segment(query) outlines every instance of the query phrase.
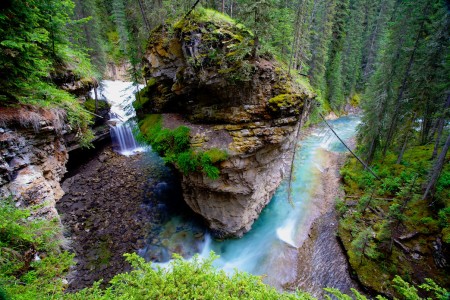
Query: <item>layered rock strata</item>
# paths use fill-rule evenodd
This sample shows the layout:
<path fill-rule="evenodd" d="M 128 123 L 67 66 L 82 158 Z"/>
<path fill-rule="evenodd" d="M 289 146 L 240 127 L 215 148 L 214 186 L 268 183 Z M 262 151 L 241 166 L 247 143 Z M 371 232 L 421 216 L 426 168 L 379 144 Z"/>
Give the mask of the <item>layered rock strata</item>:
<path fill-rule="evenodd" d="M 308 89 L 291 79 L 274 58 L 253 56 L 253 35 L 242 26 L 217 13 L 206 10 L 194 13 L 171 28 L 160 28 L 152 33 L 144 61 L 144 69 L 147 85 L 135 104 L 141 117 L 148 113 L 172 113 L 163 117 L 163 126 L 173 128 L 183 124 L 191 128 L 191 146 L 199 151 L 214 148 L 226 149 L 230 157 L 219 165 L 220 177 L 214 181 L 199 172 L 181 175 L 184 199 L 193 210 L 204 217 L 215 234 L 220 237 L 233 236 L 239 237 L 249 230 L 261 211 L 268 203 L 289 169 L 295 137 L 302 117 L 306 119 L 313 95 Z"/>
<path fill-rule="evenodd" d="M 23 108 L 0 108 L 0 197 L 5 198 L 12 196 L 16 202 L 16 206 L 27 207 L 38 207 L 33 212 L 35 216 L 51 219 L 59 217 L 55 207 L 55 202 L 61 198 L 64 193 L 60 185 L 61 180 L 66 170 L 65 165 L 68 159 L 68 155 L 63 138 L 64 127 L 64 113 L 57 109 L 48 110 Z"/>

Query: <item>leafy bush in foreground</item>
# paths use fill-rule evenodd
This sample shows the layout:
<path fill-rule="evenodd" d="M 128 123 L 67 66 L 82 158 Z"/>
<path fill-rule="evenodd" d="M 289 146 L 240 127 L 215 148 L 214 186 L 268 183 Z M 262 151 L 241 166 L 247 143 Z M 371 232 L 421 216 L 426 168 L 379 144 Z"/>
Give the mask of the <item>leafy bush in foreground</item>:
<path fill-rule="evenodd" d="M 61 293 L 64 288 L 62 279 L 73 262 L 73 255 L 66 252 L 60 252 L 59 248 L 60 226 L 57 220 L 50 221 L 46 220 L 30 220 L 30 211 L 16 208 L 10 199 L 0 199 L 0 299 L 9 299 L 6 295 L 14 295 L 13 299 L 22 299 L 27 300 L 48 297 Z M 43 258 L 35 260 L 35 254 L 39 254 Z"/>
<path fill-rule="evenodd" d="M 191 299 L 313 299 L 307 294 L 297 294 L 279 293 L 275 289 L 264 284 L 260 278 L 246 273 L 238 272 L 229 278 L 223 270 L 218 270 L 211 265 L 216 257 L 213 253 L 206 259 L 202 260 L 197 256 L 191 261 L 187 261 L 178 256 L 171 264 L 170 269 L 154 268 L 151 263 L 147 263 L 140 257 L 135 254 L 127 254 L 127 259 L 133 266 L 134 270 L 128 273 L 116 275 L 111 281 L 111 286 L 105 290 L 101 290 L 97 284 L 92 288 L 83 290 L 73 295 L 66 295 L 65 299 Z"/>

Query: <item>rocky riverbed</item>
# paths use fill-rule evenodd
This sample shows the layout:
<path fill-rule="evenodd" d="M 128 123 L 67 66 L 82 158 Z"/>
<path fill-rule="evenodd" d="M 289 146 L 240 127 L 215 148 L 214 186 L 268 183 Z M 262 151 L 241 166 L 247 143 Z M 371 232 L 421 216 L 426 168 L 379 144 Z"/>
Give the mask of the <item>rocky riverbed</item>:
<path fill-rule="evenodd" d="M 115 274 L 128 270 L 129 268 L 122 254 L 134 252 L 143 247 L 150 232 L 154 232 L 163 218 L 155 196 L 158 185 L 161 181 L 167 182 L 175 180 L 170 170 L 164 166 L 163 161 L 151 153 L 142 153 L 128 157 L 120 155 L 112 151 L 110 147 L 106 147 L 92 159 L 72 172 L 70 178 L 65 179 L 62 185 L 65 194 L 56 206 L 66 231 L 66 235 L 71 240 L 70 247 L 75 253 L 76 264 L 69 277 L 69 290 L 76 290 L 90 285 L 95 281 L 103 278 L 104 282 L 108 282 Z M 175 189 L 166 193 L 164 197 L 166 201 L 180 201 L 180 195 Z M 170 186 L 178 186 L 175 182 Z"/>
<path fill-rule="evenodd" d="M 305 233 L 305 240 L 298 249 L 297 277 L 292 286 L 311 293 L 315 296 L 321 298 L 324 296 L 323 287 L 331 287 L 340 289 L 342 292 L 351 293 L 350 288 L 358 288 L 357 283 L 350 278 L 349 266 L 344 252 L 340 245 L 336 236 L 337 232 L 338 220 L 335 208 L 335 204 L 336 198 L 343 196 L 343 192 L 340 188 L 340 177 L 339 170 L 345 160 L 345 154 L 334 153 L 323 150 L 321 154 L 328 167 L 321 172 L 320 176 L 320 180 L 314 192 L 312 202 L 316 209 L 309 219 L 310 225 L 310 230 Z"/>

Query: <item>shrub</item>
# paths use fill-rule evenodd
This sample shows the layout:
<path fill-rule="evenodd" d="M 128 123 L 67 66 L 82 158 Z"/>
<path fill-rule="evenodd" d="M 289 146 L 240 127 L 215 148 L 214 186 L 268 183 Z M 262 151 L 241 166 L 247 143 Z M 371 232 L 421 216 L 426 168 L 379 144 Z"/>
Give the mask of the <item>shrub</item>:
<path fill-rule="evenodd" d="M 85 108 L 90 112 L 95 113 L 95 99 L 88 99 L 83 103 Z M 109 108 L 109 104 L 105 101 L 99 100 L 98 102 L 97 100 L 98 109 L 100 110 L 104 110 Z"/>
<path fill-rule="evenodd" d="M 59 246 L 61 241 L 58 238 L 62 236 L 60 231 L 59 222 L 56 220 L 51 221 L 45 220 L 30 219 L 30 211 L 16 208 L 10 199 L 2 199 L 0 202 L 0 285 L 4 291 L 0 293 L 12 296 L 14 295 L 14 299 L 32 299 L 49 298 L 53 295 L 63 291 L 64 287 L 62 278 L 68 270 L 73 261 L 73 255 L 66 252 L 59 252 Z M 39 260 L 34 260 L 34 252 L 39 253 L 44 253 L 47 255 Z"/>
<path fill-rule="evenodd" d="M 429 233 L 434 232 L 438 230 L 438 221 L 430 217 L 424 217 L 420 219 L 420 222 L 421 226 L 419 228 L 421 232 L 425 233 Z"/>
<path fill-rule="evenodd" d="M 127 260 L 134 268 L 132 272 L 116 275 L 111 281 L 111 286 L 105 290 L 100 290 L 98 283 L 91 288 L 83 290 L 75 294 L 66 294 L 63 299 L 80 299 L 314 299 L 311 295 L 301 293 L 293 294 L 279 292 L 274 288 L 264 284 L 261 277 L 237 271 L 230 277 L 223 270 L 219 270 L 213 267 L 213 261 L 218 257 L 211 253 L 209 257 L 203 260 L 196 256 L 190 261 L 183 260 L 180 256 L 176 256 L 168 269 L 154 268 L 151 263 L 147 263 L 135 254 L 126 254 Z"/>
<path fill-rule="evenodd" d="M 160 156 L 162 156 L 165 162 L 174 164 L 177 167 L 185 174 L 193 172 L 201 172 L 211 179 L 217 179 L 221 171 L 214 165 L 227 159 L 228 155 L 226 151 L 215 148 L 210 149 L 206 151 L 193 151 L 190 147 L 190 128 L 184 126 L 180 126 L 172 130 L 162 127 L 162 123 L 161 116 L 155 115 L 148 115 L 140 123 L 140 129 L 145 139 Z"/>

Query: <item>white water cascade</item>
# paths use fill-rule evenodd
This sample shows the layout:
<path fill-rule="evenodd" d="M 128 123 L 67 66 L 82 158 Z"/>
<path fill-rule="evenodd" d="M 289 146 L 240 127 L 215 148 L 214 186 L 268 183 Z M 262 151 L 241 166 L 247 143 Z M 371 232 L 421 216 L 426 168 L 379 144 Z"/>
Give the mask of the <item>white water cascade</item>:
<path fill-rule="evenodd" d="M 136 85 L 130 82 L 103 80 L 98 89 L 98 95 L 99 99 L 107 101 L 111 105 L 110 116 L 110 131 L 113 147 L 115 151 L 123 155 L 129 156 L 139 152 L 145 151 L 145 147 L 138 143 L 135 138 L 133 132 L 137 127 L 137 125 L 133 118 L 137 115 L 132 104 L 135 98 L 135 93 L 144 87 L 143 85 Z M 95 98 L 94 91 L 91 91 L 91 97 Z"/>

